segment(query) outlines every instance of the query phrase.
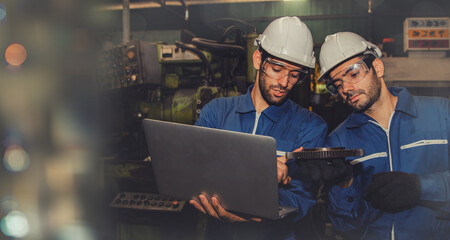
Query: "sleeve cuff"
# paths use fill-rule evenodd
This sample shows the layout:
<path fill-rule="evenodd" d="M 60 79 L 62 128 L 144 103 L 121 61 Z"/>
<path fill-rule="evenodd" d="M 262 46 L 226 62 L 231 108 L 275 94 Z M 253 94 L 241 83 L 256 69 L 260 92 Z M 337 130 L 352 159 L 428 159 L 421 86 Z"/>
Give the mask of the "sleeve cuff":
<path fill-rule="evenodd" d="M 446 190 L 450 189 L 449 183 L 446 180 L 446 173 L 448 176 L 448 172 L 444 173 L 444 174 L 440 173 L 421 175 L 418 176 L 421 184 L 422 193 L 421 194 L 421 200 L 434 201 L 448 201 L 450 198 L 450 193 Z"/>
<path fill-rule="evenodd" d="M 334 186 L 329 193 L 329 211 L 335 214 L 340 215 L 344 215 L 349 217 L 354 218 L 358 217 L 365 208 L 365 204 L 362 197 L 360 193 L 359 195 L 356 181 L 354 181 L 352 185 L 348 188 L 342 188 L 338 186 Z"/>

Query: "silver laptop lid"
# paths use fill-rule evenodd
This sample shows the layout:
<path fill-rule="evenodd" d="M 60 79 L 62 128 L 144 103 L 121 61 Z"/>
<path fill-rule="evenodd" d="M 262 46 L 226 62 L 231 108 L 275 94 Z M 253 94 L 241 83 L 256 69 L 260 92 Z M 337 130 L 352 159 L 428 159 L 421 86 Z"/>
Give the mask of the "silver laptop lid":
<path fill-rule="evenodd" d="M 271 137 L 195 126 L 155 120 L 145 119 L 143 123 L 150 156 L 158 188 L 160 194 L 188 200 L 202 193 L 208 197 L 217 196 L 222 204 L 227 210 L 234 211 L 271 219 L 279 219 L 278 192 L 276 157 L 276 141 Z"/>

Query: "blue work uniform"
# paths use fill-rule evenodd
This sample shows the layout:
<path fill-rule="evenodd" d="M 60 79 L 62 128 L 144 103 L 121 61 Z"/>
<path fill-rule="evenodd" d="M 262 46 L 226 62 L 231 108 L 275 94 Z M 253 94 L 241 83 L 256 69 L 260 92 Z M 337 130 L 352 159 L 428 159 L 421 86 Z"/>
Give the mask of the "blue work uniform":
<path fill-rule="evenodd" d="M 419 97 L 413 96 L 404 88 L 389 88 L 390 92 L 399 99 L 389 122 L 388 129 L 385 129 L 369 116 L 363 113 L 353 113 L 338 127 L 331 133 L 327 140 L 327 145 L 334 147 L 341 146 L 349 149 L 362 148 L 365 152 L 364 157 L 354 158 L 347 158 L 353 166 L 354 176 L 354 181 L 351 187 L 347 188 L 333 187 L 329 194 L 328 215 L 335 227 L 350 238 L 377 239 L 450 239 L 450 181 L 448 136 L 449 138 L 449 99 L 433 97 Z M 366 190 L 374 173 L 397 171 L 417 174 L 422 186 L 421 203 L 413 208 L 398 213 L 392 214 L 373 208 L 370 203 L 365 201 Z"/>
<path fill-rule="evenodd" d="M 292 151 L 302 146 L 306 148 L 323 146 L 327 133 L 327 125 L 320 117 L 289 100 L 279 106 L 271 105 L 259 114 L 256 111 L 251 96 L 252 84 L 245 95 L 215 99 L 203 107 L 196 125 L 273 137 L 277 144 L 277 155 L 283 155 L 288 151 Z M 284 219 L 276 221 L 264 220 L 260 223 L 240 223 L 228 224 L 209 219 L 205 238 L 217 239 L 293 239 L 295 227 L 294 222 L 307 214 L 309 208 L 315 204 L 315 198 L 317 191 L 317 186 L 297 179 L 298 169 L 294 160 L 286 162 L 289 174 L 292 178 L 291 185 L 279 187 L 279 201 L 280 205 L 296 207 L 298 211 Z"/>

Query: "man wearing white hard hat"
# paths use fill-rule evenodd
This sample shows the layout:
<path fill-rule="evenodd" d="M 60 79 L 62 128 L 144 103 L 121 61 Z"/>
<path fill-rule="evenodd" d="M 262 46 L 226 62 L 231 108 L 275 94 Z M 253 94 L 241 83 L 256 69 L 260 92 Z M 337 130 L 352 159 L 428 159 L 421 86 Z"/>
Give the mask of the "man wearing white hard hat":
<path fill-rule="evenodd" d="M 348 149 L 364 149 L 365 156 L 347 159 L 353 170 L 349 180 L 345 184 L 335 185 L 329 193 L 329 202 L 328 211 L 330 219 L 336 228 L 348 238 L 379 239 L 450 239 L 450 169 L 448 140 L 450 128 L 449 123 L 449 100 L 442 98 L 412 96 L 406 88 L 387 88 L 384 78 L 384 67 L 378 47 L 353 32 L 341 32 L 327 36 L 320 52 L 321 80 L 325 81 L 330 92 L 340 96 L 344 102 L 353 108 L 354 112 L 328 136 L 327 145 L 334 147 L 344 147 Z"/>
<path fill-rule="evenodd" d="M 257 71 L 254 85 L 250 86 L 246 94 L 236 97 L 220 98 L 212 101 L 203 108 L 196 125 L 275 137 L 277 144 L 277 153 L 280 157 L 276 159 L 278 167 L 279 195 L 280 205 L 295 207 L 299 209 L 296 213 L 282 220 L 277 221 L 254 218 L 245 218 L 226 211 L 220 204 L 217 198 L 212 197 L 210 202 L 204 195 L 199 195 L 199 201 L 191 200 L 190 204 L 210 217 L 207 224 L 206 239 L 295 239 L 294 232 L 297 226 L 293 223 L 306 215 L 309 208 L 315 204 L 316 187 L 311 183 L 298 180 L 297 166 L 294 161 L 288 161 L 282 156 L 286 152 L 293 151 L 301 147 L 309 148 L 322 146 L 327 133 L 326 123 L 317 115 L 292 102 L 288 97 L 292 88 L 309 76 L 310 70 L 315 67 L 315 61 L 312 36 L 306 25 L 296 17 L 283 17 L 272 21 L 261 35 L 256 39 L 255 44 L 258 48 L 253 55 L 253 65 Z"/>

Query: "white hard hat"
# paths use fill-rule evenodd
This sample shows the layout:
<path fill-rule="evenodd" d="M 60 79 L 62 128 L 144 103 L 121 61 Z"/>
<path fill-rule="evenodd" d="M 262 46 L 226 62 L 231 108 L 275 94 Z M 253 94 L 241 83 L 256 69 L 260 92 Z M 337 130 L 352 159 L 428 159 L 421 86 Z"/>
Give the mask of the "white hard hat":
<path fill-rule="evenodd" d="M 297 17 L 283 17 L 277 19 L 270 23 L 263 33 L 258 36 L 255 41 L 255 46 L 259 45 L 269 54 L 279 58 L 311 68 L 315 68 L 315 59 L 313 49 L 313 41 L 311 33 L 307 26 Z"/>
<path fill-rule="evenodd" d="M 320 73 L 319 82 L 329 73 L 329 71 L 341 63 L 352 57 L 362 53 L 365 54 L 371 54 L 378 58 L 380 58 L 382 54 L 380 50 L 377 46 L 372 43 L 367 41 L 363 38 L 357 34 L 350 32 L 338 32 L 338 33 L 327 36 L 321 48 L 320 53 L 319 61 L 321 69 Z"/>

